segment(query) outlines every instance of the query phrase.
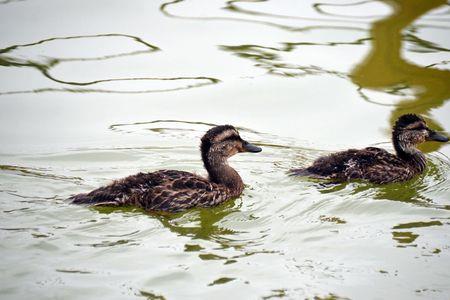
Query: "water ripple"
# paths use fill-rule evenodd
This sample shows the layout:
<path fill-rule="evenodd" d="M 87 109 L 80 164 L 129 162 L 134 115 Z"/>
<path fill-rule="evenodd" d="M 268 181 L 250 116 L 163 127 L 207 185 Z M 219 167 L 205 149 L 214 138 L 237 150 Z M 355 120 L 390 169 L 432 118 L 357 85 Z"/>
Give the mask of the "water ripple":
<path fill-rule="evenodd" d="M 154 77 L 138 77 L 116 78 L 99 79 L 86 82 L 66 80 L 54 77 L 49 71 L 62 63 L 79 62 L 105 61 L 122 57 L 128 57 L 138 55 L 150 54 L 161 50 L 160 48 L 145 41 L 138 37 L 126 34 L 110 33 L 108 34 L 86 35 L 49 38 L 32 43 L 15 45 L 0 49 L 0 66 L 9 67 L 29 67 L 37 70 L 46 78 L 58 84 L 70 85 L 76 87 L 50 87 L 38 88 L 27 90 L 5 91 L 0 91 L 0 95 L 27 94 L 49 92 L 95 93 L 136 94 L 168 92 L 200 87 L 213 84 L 217 84 L 221 81 L 215 78 L 202 76 Z M 101 38 L 122 38 L 130 40 L 145 49 L 122 53 L 110 54 L 97 57 L 83 57 L 79 58 L 69 57 L 64 58 L 46 57 L 44 61 L 40 61 L 36 58 L 20 58 L 24 55 L 14 55 L 14 52 L 23 49 L 31 48 L 49 43 L 75 40 L 92 39 L 97 39 Z M 104 85 L 108 83 L 114 83 L 116 86 L 118 82 L 123 83 L 133 83 L 138 87 L 134 89 L 98 88 L 80 88 L 87 86 L 93 86 Z M 145 82 L 158 82 L 160 85 L 165 82 L 175 83 L 180 82 L 185 84 L 179 86 L 172 86 L 165 88 L 142 88 L 142 83 L 149 84 Z"/>

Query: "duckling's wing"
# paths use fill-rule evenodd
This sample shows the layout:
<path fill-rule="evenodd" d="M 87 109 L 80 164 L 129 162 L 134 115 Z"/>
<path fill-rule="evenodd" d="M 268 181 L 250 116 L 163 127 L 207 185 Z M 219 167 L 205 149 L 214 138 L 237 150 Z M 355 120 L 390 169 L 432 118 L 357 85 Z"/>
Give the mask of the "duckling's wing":
<path fill-rule="evenodd" d="M 98 206 L 111 206 L 136 205 L 146 210 L 153 211 L 164 211 L 175 212 L 184 210 L 194 207 L 207 207 L 217 205 L 231 197 L 230 192 L 225 186 L 220 185 L 210 182 L 206 179 L 194 174 L 188 172 L 173 170 L 161 170 L 151 173 L 141 173 L 134 175 L 115 181 L 109 185 L 94 190 L 89 193 L 76 195 L 70 198 L 74 204 L 84 204 Z"/>
<path fill-rule="evenodd" d="M 360 150 L 352 149 L 345 151 L 334 153 L 327 156 L 321 157 L 314 162 L 311 166 L 298 173 L 303 174 L 307 174 L 311 173 L 313 177 L 322 177 L 340 180 L 364 179 L 374 183 L 383 183 L 399 181 L 409 179 L 412 175 L 411 171 L 406 167 L 404 162 L 394 155 L 383 149 L 373 147 L 369 147 Z"/>
<path fill-rule="evenodd" d="M 146 195 L 141 199 L 142 201 L 140 206 L 149 211 L 156 211 L 177 212 L 186 210 L 195 207 L 210 207 L 218 205 L 228 199 L 226 191 L 215 190 L 210 192 L 205 192 L 204 190 L 196 189 L 191 189 L 178 191 L 172 190 L 170 191 L 152 192 Z"/>
<path fill-rule="evenodd" d="M 161 174 L 163 177 L 161 184 L 145 192 L 136 199 L 137 204 L 147 210 L 152 211 L 166 211 L 173 212 L 182 211 L 194 207 L 208 207 L 217 205 L 229 198 L 229 191 L 226 187 L 210 182 L 206 179 L 194 174 L 185 172 L 181 173 L 178 171 L 165 171 Z"/>
<path fill-rule="evenodd" d="M 385 150 L 379 148 L 369 147 L 359 151 L 348 163 L 348 167 L 345 171 L 346 176 L 350 179 L 354 179 L 359 178 L 367 180 L 373 183 L 383 184 L 384 183 L 399 181 L 407 179 L 410 174 L 404 163 L 399 158 Z"/>
<path fill-rule="evenodd" d="M 162 179 L 156 171 L 155 173 L 140 173 L 115 181 L 108 185 L 96 189 L 88 193 L 86 193 L 75 195 L 69 198 L 73 204 L 83 204 L 99 206 L 112 206 L 129 205 L 134 204 L 131 196 L 141 193 L 146 190 L 150 189 L 151 187 L 160 185 L 162 183 Z"/>
<path fill-rule="evenodd" d="M 333 153 L 329 155 L 323 156 L 315 160 L 311 166 L 307 168 L 293 173 L 321 178 L 333 178 L 337 179 L 343 176 L 345 171 L 348 167 L 349 161 L 361 150 L 351 149 L 349 150 Z"/>
<path fill-rule="evenodd" d="M 395 155 L 383 149 L 372 147 L 367 148 L 363 149 L 357 154 L 360 159 L 362 165 L 366 167 L 375 166 L 383 166 L 387 165 L 395 167 L 403 167 L 404 163 Z"/>

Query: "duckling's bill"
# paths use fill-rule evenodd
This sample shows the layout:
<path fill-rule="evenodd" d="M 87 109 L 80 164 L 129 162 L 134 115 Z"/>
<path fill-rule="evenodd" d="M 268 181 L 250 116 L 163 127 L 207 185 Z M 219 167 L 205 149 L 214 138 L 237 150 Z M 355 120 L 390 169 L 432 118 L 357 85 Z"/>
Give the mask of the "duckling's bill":
<path fill-rule="evenodd" d="M 261 148 L 246 141 L 243 142 L 243 147 L 246 152 L 248 152 L 257 153 L 262 151 L 262 148 Z"/>
<path fill-rule="evenodd" d="M 441 134 L 435 131 L 433 131 L 431 130 L 428 137 L 428 140 L 432 141 L 443 142 L 448 142 L 449 140 L 449 138 L 448 137 Z"/>

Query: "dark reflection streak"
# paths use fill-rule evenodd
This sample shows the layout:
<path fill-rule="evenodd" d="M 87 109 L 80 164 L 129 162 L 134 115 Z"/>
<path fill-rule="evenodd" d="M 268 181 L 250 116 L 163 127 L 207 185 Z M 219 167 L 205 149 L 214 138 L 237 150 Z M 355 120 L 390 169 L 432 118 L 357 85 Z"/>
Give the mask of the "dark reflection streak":
<path fill-rule="evenodd" d="M 62 199 L 56 196 L 47 197 L 31 196 L 27 196 L 16 193 L 11 192 L 7 192 L 7 194 L 24 199 L 32 199 L 40 201 L 57 200 L 62 200 Z M 21 202 L 37 202 L 35 201 L 18 201 Z"/>
<path fill-rule="evenodd" d="M 39 231 L 39 228 L 33 227 L 27 227 L 19 228 L 21 227 L 12 228 L 8 228 L 2 227 L 4 228 L 0 228 L 0 230 L 9 231 L 18 231 L 23 232 L 30 231 L 34 230 L 32 231 Z"/>
<path fill-rule="evenodd" d="M 225 9 L 235 12 L 249 15 L 264 16 L 275 18 L 300 20 L 311 21 L 341 22 L 346 23 L 367 23 L 365 22 L 360 22 L 352 20 L 332 19 L 326 19 L 314 18 L 294 16 L 266 13 L 255 11 L 243 9 L 236 6 L 235 3 L 242 2 L 249 2 L 245 0 L 230 0 L 224 8 Z M 251 2 L 253 3 L 262 2 L 267 2 L 267 0 L 256 0 Z M 185 0 L 180 0 L 183 1 Z"/>
<path fill-rule="evenodd" d="M 89 271 L 78 270 L 72 269 L 68 270 L 64 269 L 55 269 L 56 272 L 66 273 L 73 274 L 93 274 L 93 272 Z"/>
<path fill-rule="evenodd" d="M 110 55 L 106 55 L 101 57 L 83 58 L 51 58 L 50 62 L 55 61 L 58 63 L 65 62 L 88 61 L 98 61 L 116 58 L 127 56 L 131 56 L 144 54 L 148 54 L 150 52 L 147 50 L 140 50 L 142 51 L 137 51 L 126 53 L 122 53 Z"/>
<path fill-rule="evenodd" d="M 373 18 L 381 18 L 385 16 L 383 15 L 372 15 L 368 16 L 348 15 L 343 15 L 335 14 L 327 12 L 320 7 L 324 6 L 347 7 L 362 5 L 368 3 L 373 2 L 377 2 L 379 1 L 369 0 L 365 0 L 367 1 L 363 1 L 351 3 L 336 4 L 332 3 L 317 3 L 313 5 L 314 9 L 319 13 L 325 15 L 333 16 L 337 17 L 350 18 L 368 19 Z M 433 18 L 434 16 L 447 15 L 450 10 L 448 10 L 448 11 L 430 16 L 431 17 L 424 16 L 423 20 L 425 21 L 442 22 L 449 22 L 450 20 L 450 19 L 438 18 Z M 446 28 L 448 27 L 444 27 L 442 28 Z M 427 26 L 428 28 L 428 25 L 424 25 Z"/>
<path fill-rule="evenodd" d="M 111 234 L 101 235 L 104 237 L 117 237 L 132 236 L 140 232 L 140 230 L 136 230 L 129 233 L 121 234 Z"/>
<path fill-rule="evenodd" d="M 27 0 L 3 0 L 5 1 L 0 1 L 0 5 L 5 4 L 7 4 L 15 2 L 22 2 Z"/>
<path fill-rule="evenodd" d="M 125 53 L 88 58 L 50 58 L 46 64 L 30 61 L 20 60 L 3 55 L 0 55 L 0 66 L 30 67 L 39 70 L 44 76 L 52 81 L 63 84 L 80 86 L 84 86 L 108 82 L 148 80 L 155 81 L 197 80 L 205 80 L 206 82 L 188 85 L 181 87 L 165 89 L 157 89 L 134 91 L 119 91 L 104 89 L 85 89 L 63 88 L 43 88 L 31 90 L 19 91 L 0 92 L 0 96 L 5 95 L 24 94 L 50 92 L 96 93 L 138 94 L 175 91 L 204 86 L 221 82 L 217 78 L 200 76 L 198 77 L 183 77 L 161 78 L 154 77 L 132 78 L 118 78 L 98 80 L 87 82 L 81 82 L 67 81 L 55 78 L 48 71 L 61 62 L 86 61 L 97 61 L 120 57 L 136 55 L 154 52 L 160 50 L 159 48 L 146 42 L 139 38 L 134 36 L 123 34 L 100 34 L 98 35 L 92 35 L 50 38 L 33 43 L 25 44 L 11 46 L 0 50 L 0 54 L 5 54 L 17 49 L 34 46 L 48 42 L 59 40 L 66 40 L 86 38 L 109 37 L 123 37 L 130 38 L 146 46 L 150 50 L 143 50 Z"/>
<path fill-rule="evenodd" d="M 443 223 L 439 221 L 419 221 L 417 222 L 404 223 L 393 226 L 392 237 L 398 243 L 398 247 L 404 247 L 413 243 L 420 234 L 409 231 L 393 231 L 396 230 L 402 230 L 420 228 L 435 226 L 443 226 Z M 403 244 L 407 244 L 407 245 L 401 246 Z"/>
<path fill-rule="evenodd" d="M 357 92 L 363 100 L 364 100 L 369 103 L 375 104 L 381 106 L 391 107 L 395 107 L 396 105 L 395 103 L 393 104 L 377 102 L 378 101 L 373 100 L 362 91 L 363 87 L 359 86 L 357 90 Z"/>
<path fill-rule="evenodd" d="M 270 47 L 250 44 L 246 44 L 237 46 L 221 46 L 223 47 L 233 48 L 231 47 L 239 48 L 250 48 L 263 49 L 284 52 L 290 52 L 296 49 L 298 45 L 299 46 L 328 46 L 351 45 L 361 45 L 365 44 L 366 41 L 370 41 L 372 39 L 370 38 L 363 38 L 357 40 L 353 42 L 332 42 L 322 43 L 300 42 L 287 42 L 283 43 L 283 47 L 278 48 L 276 47 Z"/>
<path fill-rule="evenodd" d="M 45 39 L 34 43 L 14 45 L 3 49 L 0 49 L 0 54 L 9 52 L 16 49 L 20 48 L 33 46 L 56 40 L 66 40 L 86 38 L 107 37 L 126 37 L 135 40 L 135 41 L 144 45 L 151 49 L 151 51 L 156 51 L 160 50 L 159 48 L 144 41 L 138 37 L 130 35 L 124 34 L 120 34 L 112 33 L 110 34 L 85 35 L 84 35 L 64 37 L 58 37 Z"/>
<path fill-rule="evenodd" d="M 119 130 L 116 128 L 120 127 L 131 126 L 139 125 L 143 125 L 159 123 L 176 123 L 187 124 L 200 125 L 204 125 L 212 127 L 213 126 L 218 126 L 215 124 L 211 123 L 192 121 L 191 121 L 169 120 L 171 119 L 167 120 L 158 120 L 143 122 L 128 123 L 114 124 L 109 126 L 109 129 L 114 131 Z"/>
<path fill-rule="evenodd" d="M 246 19 L 241 18 L 225 17 L 197 17 L 181 16 L 169 13 L 167 10 L 168 5 L 169 6 L 186 0 L 173 0 L 175 1 L 165 3 L 160 6 L 160 10 L 165 16 L 173 18 L 190 20 L 209 21 L 230 21 L 250 23 L 264 25 L 273 27 L 278 28 L 284 30 L 295 32 L 308 30 L 301 27 L 297 27 L 285 25 L 283 25 L 276 23 L 265 21 Z M 310 21 L 336 21 L 334 20 L 310 18 L 304 18 L 305 20 Z M 337 22 L 347 22 L 342 20 L 341 20 Z M 242 10 L 238 12 L 243 12 Z M 355 23 L 354 21 L 350 23 Z M 301 19 L 300 17 L 297 18 Z"/>
<path fill-rule="evenodd" d="M 420 46 L 425 47 L 423 48 L 439 51 L 446 52 L 450 52 L 450 49 L 449 49 L 442 47 L 439 46 L 431 42 L 421 39 L 418 37 L 412 34 L 407 34 L 403 35 L 403 40 L 408 41 L 417 44 Z M 431 52 L 433 51 L 429 51 L 427 52 Z"/>
<path fill-rule="evenodd" d="M 369 0 L 365 0 L 367 1 L 363 1 L 351 3 L 341 3 L 337 4 L 327 3 L 315 3 L 313 6 L 316 11 L 321 14 L 326 15 L 338 17 L 357 18 L 379 18 L 384 16 L 382 15 L 363 16 L 351 15 L 342 15 L 330 13 L 327 12 L 321 8 L 322 6 L 349 7 L 355 6 L 362 5 L 372 2 L 376 2 L 378 1 Z"/>
<path fill-rule="evenodd" d="M 319 43 L 297 42 L 288 42 L 282 43 L 283 47 L 268 47 L 257 45 L 247 44 L 235 46 L 221 46 L 225 51 L 229 51 L 240 57 L 252 60 L 258 63 L 256 66 L 267 69 L 269 74 L 295 77 L 318 74 L 328 74 L 335 75 L 341 78 L 345 78 L 349 75 L 339 72 L 326 70 L 316 66 L 306 66 L 290 65 L 285 63 L 277 62 L 275 61 L 279 58 L 276 53 L 272 53 L 264 50 L 267 50 L 279 52 L 290 52 L 294 50 L 299 46 L 328 46 L 351 45 L 361 45 L 372 38 L 363 38 L 352 42 L 339 42 Z M 303 71 L 305 73 L 297 74 L 293 74 L 284 72 L 280 74 L 281 71 L 286 69 Z"/>
<path fill-rule="evenodd" d="M 399 103 L 384 103 L 376 101 L 372 99 L 363 92 L 363 87 L 359 86 L 357 90 L 358 93 L 361 97 L 363 99 L 367 102 L 381 106 L 392 107 L 397 107 Z M 406 94 L 402 93 L 400 93 L 400 90 L 408 88 L 409 87 L 401 86 L 399 87 L 395 87 L 391 89 L 382 91 L 379 92 L 386 92 L 386 93 L 398 96 L 407 96 Z M 406 105 L 402 107 L 405 109 L 411 109 L 418 108 L 422 105 L 417 103 L 416 104 L 412 103 L 411 105 Z"/>
<path fill-rule="evenodd" d="M 299 28 L 285 25 L 264 21 L 253 20 L 237 18 L 225 17 L 196 17 L 180 16 L 169 13 L 166 9 L 167 6 L 180 2 L 185 0 L 176 0 L 172 2 L 164 3 L 160 8 L 161 12 L 168 17 L 180 19 L 206 21 L 229 21 L 249 23 L 264 25 L 273 27 L 289 31 L 302 31 Z"/>
<path fill-rule="evenodd" d="M 434 226 L 443 226 L 443 223 L 439 221 L 430 221 L 426 222 L 422 221 L 417 221 L 419 222 L 415 222 L 403 223 L 393 226 L 392 229 L 407 229 L 418 228 Z"/>
<path fill-rule="evenodd" d="M 52 76 L 46 72 L 43 72 L 45 76 L 54 81 L 60 83 L 73 85 L 84 86 L 107 82 L 130 81 L 147 81 L 145 80 L 154 81 L 165 81 L 188 80 L 205 80 L 210 82 L 208 83 L 201 83 L 194 85 L 197 86 L 206 85 L 216 83 L 218 83 L 220 80 L 214 78 L 206 77 L 184 77 L 162 78 L 143 77 L 141 78 L 118 78 L 98 80 L 87 82 L 77 82 L 65 81 L 57 79 Z M 108 90 L 96 89 L 91 90 L 92 91 L 104 91 L 108 92 Z M 155 91 L 167 91 L 167 89 L 162 89 L 160 90 L 152 90 Z M 186 87 L 193 87 L 193 85 L 189 85 Z M 114 90 L 109 92 L 115 92 Z M 144 91 L 138 91 L 141 92 L 146 92 Z M 171 90 L 173 89 L 168 89 Z M 90 90 L 85 90 L 88 91 Z"/>
<path fill-rule="evenodd" d="M 122 79 L 118 79 L 102 80 L 85 83 L 81 83 L 58 80 L 49 74 L 49 70 L 58 64 L 65 61 L 96 61 L 119 57 L 135 55 L 138 54 L 154 52 L 159 50 L 159 48 L 145 42 L 139 38 L 134 36 L 119 34 L 101 34 L 97 35 L 76 36 L 66 37 L 61 37 L 45 39 L 34 43 L 24 44 L 11 46 L 0 50 L 0 54 L 5 54 L 20 48 L 30 47 L 57 40 L 66 40 L 87 38 L 108 37 L 114 36 L 115 37 L 125 37 L 130 38 L 148 47 L 151 50 L 143 51 L 136 51 L 128 53 L 124 53 L 93 58 L 77 58 L 61 59 L 51 58 L 46 65 L 44 64 L 28 60 L 23 61 L 5 56 L 0 56 L 0 66 L 31 67 L 40 71 L 44 76 L 53 81 L 60 83 L 76 85 L 87 85 L 100 82 L 124 80 Z"/>
<path fill-rule="evenodd" d="M 45 169 L 40 169 L 11 165 L 0 165 L 0 172 L 10 172 L 17 175 L 22 176 L 34 177 L 48 179 L 65 181 L 74 182 L 78 182 L 83 181 L 83 179 L 79 177 L 71 177 L 60 175 L 55 175 L 43 172 L 46 171 L 50 171 Z"/>
<path fill-rule="evenodd" d="M 435 63 L 425 66 L 426 68 L 442 65 L 446 65 L 450 63 L 450 60 L 443 60 L 443 61 L 436 63 Z"/>
<path fill-rule="evenodd" d="M 194 121 L 187 121 L 168 119 L 162 119 L 158 120 L 144 122 L 126 123 L 118 124 L 114 124 L 109 126 L 109 129 L 115 131 L 115 130 L 119 130 L 118 127 L 132 126 L 139 125 L 155 124 L 160 123 L 175 123 L 186 124 L 199 125 L 203 125 L 210 126 L 211 127 L 219 125 L 217 124 L 204 122 Z M 247 132 L 258 134 L 260 134 L 260 132 L 247 128 L 243 127 L 235 126 L 238 130 L 243 130 Z"/>
<path fill-rule="evenodd" d="M 396 103 L 384 103 L 376 101 L 372 99 L 363 92 L 363 87 L 358 87 L 357 91 L 359 95 L 360 95 L 362 99 L 369 103 L 374 104 L 381 106 L 392 107 L 396 107 L 400 104 Z M 414 100 L 415 99 L 411 99 L 411 104 L 409 105 L 404 105 L 403 104 L 402 109 L 408 110 L 417 109 L 425 105 L 425 104 L 418 103 L 414 103 L 412 100 Z M 383 91 L 390 94 L 397 95 L 395 92 L 387 91 Z"/>
<path fill-rule="evenodd" d="M 450 157 L 445 154 L 444 153 L 440 151 L 436 151 L 435 153 L 438 153 L 443 156 L 446 160 L 443 160 L 441 159 L 442 162 L 446 164 L 449 169 L 450 169 Z M 443 134 L 445 134 L 445 135 L 449 136 L 449 133 L 447 132 Z"/>
<path fill-rule="evenodd" d="M 0 192 L 7 193 L 17 193 L 17 190 L 12 190 L 4 189 L 0 189 Z"/>
<path fill-rule="evenodd" d="M 0 96 L 4 95 L 27 94 L 33 93 L 56 92 L 61 92 L 84 93 L 98 93 L 121 94 L 135 94 L 156 93 L 163 92 L 176 91 L 199 87 L 205 86 L 213 84 L 220 82 L 220 80 L 214 78 L 200 77 L 188 77 L 184 78 L 180 77 L 178 78 L 136 78 L 114 79 L 100 80 L 96 82 L 80 83 L 74 83 L 61 81 L 55 79 L 54 81 L 61 83 L 67 84 L 82 85 L 87 85 L 102 82 L 120 81 L 143 80 L 174 80 L 197 79 L 204 79 L 209 80 L 209 82 L 187 85 L 183 87 L 164 89 L 141 90 L 137 91 L 120 91 L 101 89 L 84 89 L 80 88 L 76 89 L 72 88 L 45 88 L 32 90 L 20 91 L 0 92 Z"/>

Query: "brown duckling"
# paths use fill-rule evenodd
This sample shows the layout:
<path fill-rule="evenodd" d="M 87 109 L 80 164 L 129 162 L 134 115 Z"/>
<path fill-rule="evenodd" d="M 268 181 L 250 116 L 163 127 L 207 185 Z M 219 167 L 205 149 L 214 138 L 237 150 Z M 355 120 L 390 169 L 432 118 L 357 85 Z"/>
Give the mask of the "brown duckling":
<path fill-rule="evenodd" d="M 140 207 L 148 211 L 156 211 L 177 212 L 196 207 L 209 207 L 218 205 L 229 199 L 237 197 L 241 194 L 244 188 L 244 184 L 238 173 L 228 165 L 227 159 L 240 152 L 260 152 L 262 149 L 242 139 L 236 129 L 230 125 L 212 127 L 202 138 L 200 149 L 204 165 L 209 175 L 209 179 L 188 172 L 173 170 L 161 170 L 150 173 L 140 173 L 115 181 L 107 186 L 101 187 L 88 193 L 75 195 L 70 198 L 74 204 L 85 204 L 99 206 L 127 206 L 132 205 Z"/>
<path fill-rule="evenodd" d="M 392 139 L 396 154 L 392 154 L 383 149 L 372 147 L 365 148 L 360 150 L 352 149 L 345 151 L 334 153 L 330 155 L 318 158 L 311 166 L 303 169 L 297 169 L 291 170 L 292 175 L 307 176 L 318 178 L 325 178 L 340 181 L 346 181 L 354 179 L 362 179 L 373 183 L 382 184 L 396 182 L 406 181 L 423 172 L 426 166 L 426 159 L 423 153 L 415 147 L 422 142 L 428 141 L 449 142 L 448 137 L 442 135 L 428 128 L 424 119 L 419 116 L 412 114 L 404 114 L 396 122 L 393 128 Z"/>

